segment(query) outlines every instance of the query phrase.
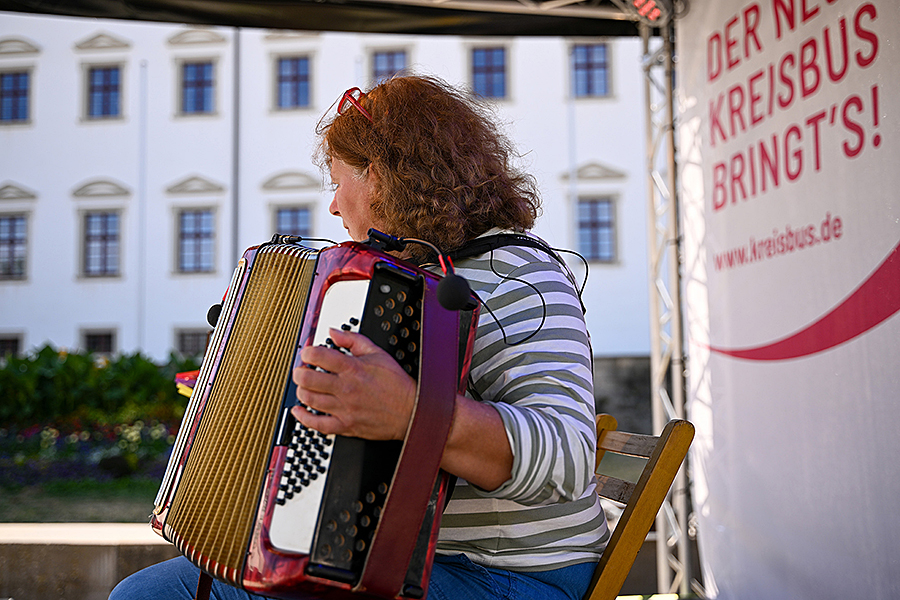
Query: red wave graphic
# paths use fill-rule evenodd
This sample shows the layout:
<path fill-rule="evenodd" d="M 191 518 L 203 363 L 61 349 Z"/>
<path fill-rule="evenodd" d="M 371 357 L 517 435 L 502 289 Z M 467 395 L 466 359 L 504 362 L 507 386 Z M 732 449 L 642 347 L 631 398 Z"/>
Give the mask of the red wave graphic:
<path fill-rule="evenodd" d="M 757 347 L 738 349 L 719 348 L 710 346 L 710 351 L 737 358 L 758 361 L 776 361 L 809 356 L 832 348 L 848 341 L 866 332 L 900 311 L 900 243 L 898 243 L 874 272 L 843 301 L 817 320 L 803 329 L 783 339 Z"/>

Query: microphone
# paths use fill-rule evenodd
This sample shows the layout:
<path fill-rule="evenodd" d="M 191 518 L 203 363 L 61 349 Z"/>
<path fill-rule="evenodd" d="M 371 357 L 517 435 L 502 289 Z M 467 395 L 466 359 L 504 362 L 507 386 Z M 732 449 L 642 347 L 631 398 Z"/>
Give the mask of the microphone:
<path fill-rule="evenodd" d="M 436 290 L 439 303 L 447 310 L 462 310 L 472 305 L 471 289 L 466 279 L 462 276 L 451 273 L 443 278 L 439 283 Z"/>

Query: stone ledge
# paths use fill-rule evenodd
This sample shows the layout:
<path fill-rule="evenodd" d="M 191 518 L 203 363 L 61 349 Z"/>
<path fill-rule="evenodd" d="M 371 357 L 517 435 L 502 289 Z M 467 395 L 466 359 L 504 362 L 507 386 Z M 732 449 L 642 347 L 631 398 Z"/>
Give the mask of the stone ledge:
<path fill-rule="evenodd" d="M 105 600 L 112 589 L 121 579 L 145 567 L 179 555 L 175 548 L 153 532 L 147 524 L 80 523 L 0 524 L 0 600 L 48 600 L 56 598 L 70 600 Z M 622 594 L 651 594 L 656 588 L 656 569 L 655 541 L 649 539 L 643 546 L 622 590 Z"/>
<path fill-rule="evenodd" d="M 121 579 L 145 567 L 179 555 L 177 550 L 157 535 L 145 524 L 123 524 L 95 523 L 61 524 L 0 524 L 0 598 L 10 598 L 16 600 L 48 600 L 56 598 L 70 600 L 105 600 L 112 589 Z"/>
<path fill-rule="evenodd" d="M 169 545 L 164 539 L 153 532 L 149 524 L 139 523 L 0 523 L 0 544 L 52 544 L 75 545 L 127 545 L 132 544 Z"/>

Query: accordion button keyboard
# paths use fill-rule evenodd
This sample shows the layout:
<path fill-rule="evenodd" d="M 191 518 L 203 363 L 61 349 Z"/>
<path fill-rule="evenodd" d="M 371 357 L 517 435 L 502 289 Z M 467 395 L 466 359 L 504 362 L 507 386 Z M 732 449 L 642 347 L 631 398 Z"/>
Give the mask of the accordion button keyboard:
<path fill-rule="evenodd" d="M 308 541 L 305 547 L 294 544 L 298 532 L 302 535 L 310 536 L 321 497 L 321 489 L 324 485 L 325 477 L 319 477 L 327 472 L 332 441 L 329 437 L 305 427 L 298 422 L 294 421 L 274 503 L 283 509 L 274 511 L 270 533 L 273 545 L 282 549 L 308 553 Z M 309 514 L 313 515 L 311 524 L 305 523 L 310 520 Z"/>
<path fill-rule="evenodd" d="M 289 489 L 279 491 L 269 528 L 270 540 L 275 548 L 288 552 L 309 553 L 309 572 L 322 568 L 320 575 L 342 581 L 347 574 L 360 572 L 381 516 L 400 448 L 399 443 L 362 441 L 351 438 L 336 439 L 298 430 L 280 439 L 289 438 L 294 455 L 286 461 L 282 481 Z M 387 269 L 374 272 L 372 281 L 356 280 L 339 280 L 327 289 L 321 302 L 316 329 L 309 343 L 339 349 L 328 336 L 329 327 L 362 333 L 395 358 L 405 371 L 414 376 L 418 373 L 423 289 L 421 280 Z M 287 484 L 294 472 L 301 478 L 297 483 Z M 328 472 L 334 458 L 335 472 Z"/>

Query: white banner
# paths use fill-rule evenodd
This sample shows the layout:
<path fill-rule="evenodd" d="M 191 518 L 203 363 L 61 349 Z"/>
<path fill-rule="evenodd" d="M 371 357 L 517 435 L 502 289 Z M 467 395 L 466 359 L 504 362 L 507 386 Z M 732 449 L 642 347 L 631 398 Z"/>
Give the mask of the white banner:
<path fill-rule="evenodd" d="M 895 0 L 694 0 L 677 25 L 679 161 L 685 259 L 684 297 L 689 359 L 689 415 L 699 430 L 692 450 L 695 504 L 703 574 L 711 596 L 752 599 L 895 598 L 900 592 L 900 248 L 900 4 Z"/>

